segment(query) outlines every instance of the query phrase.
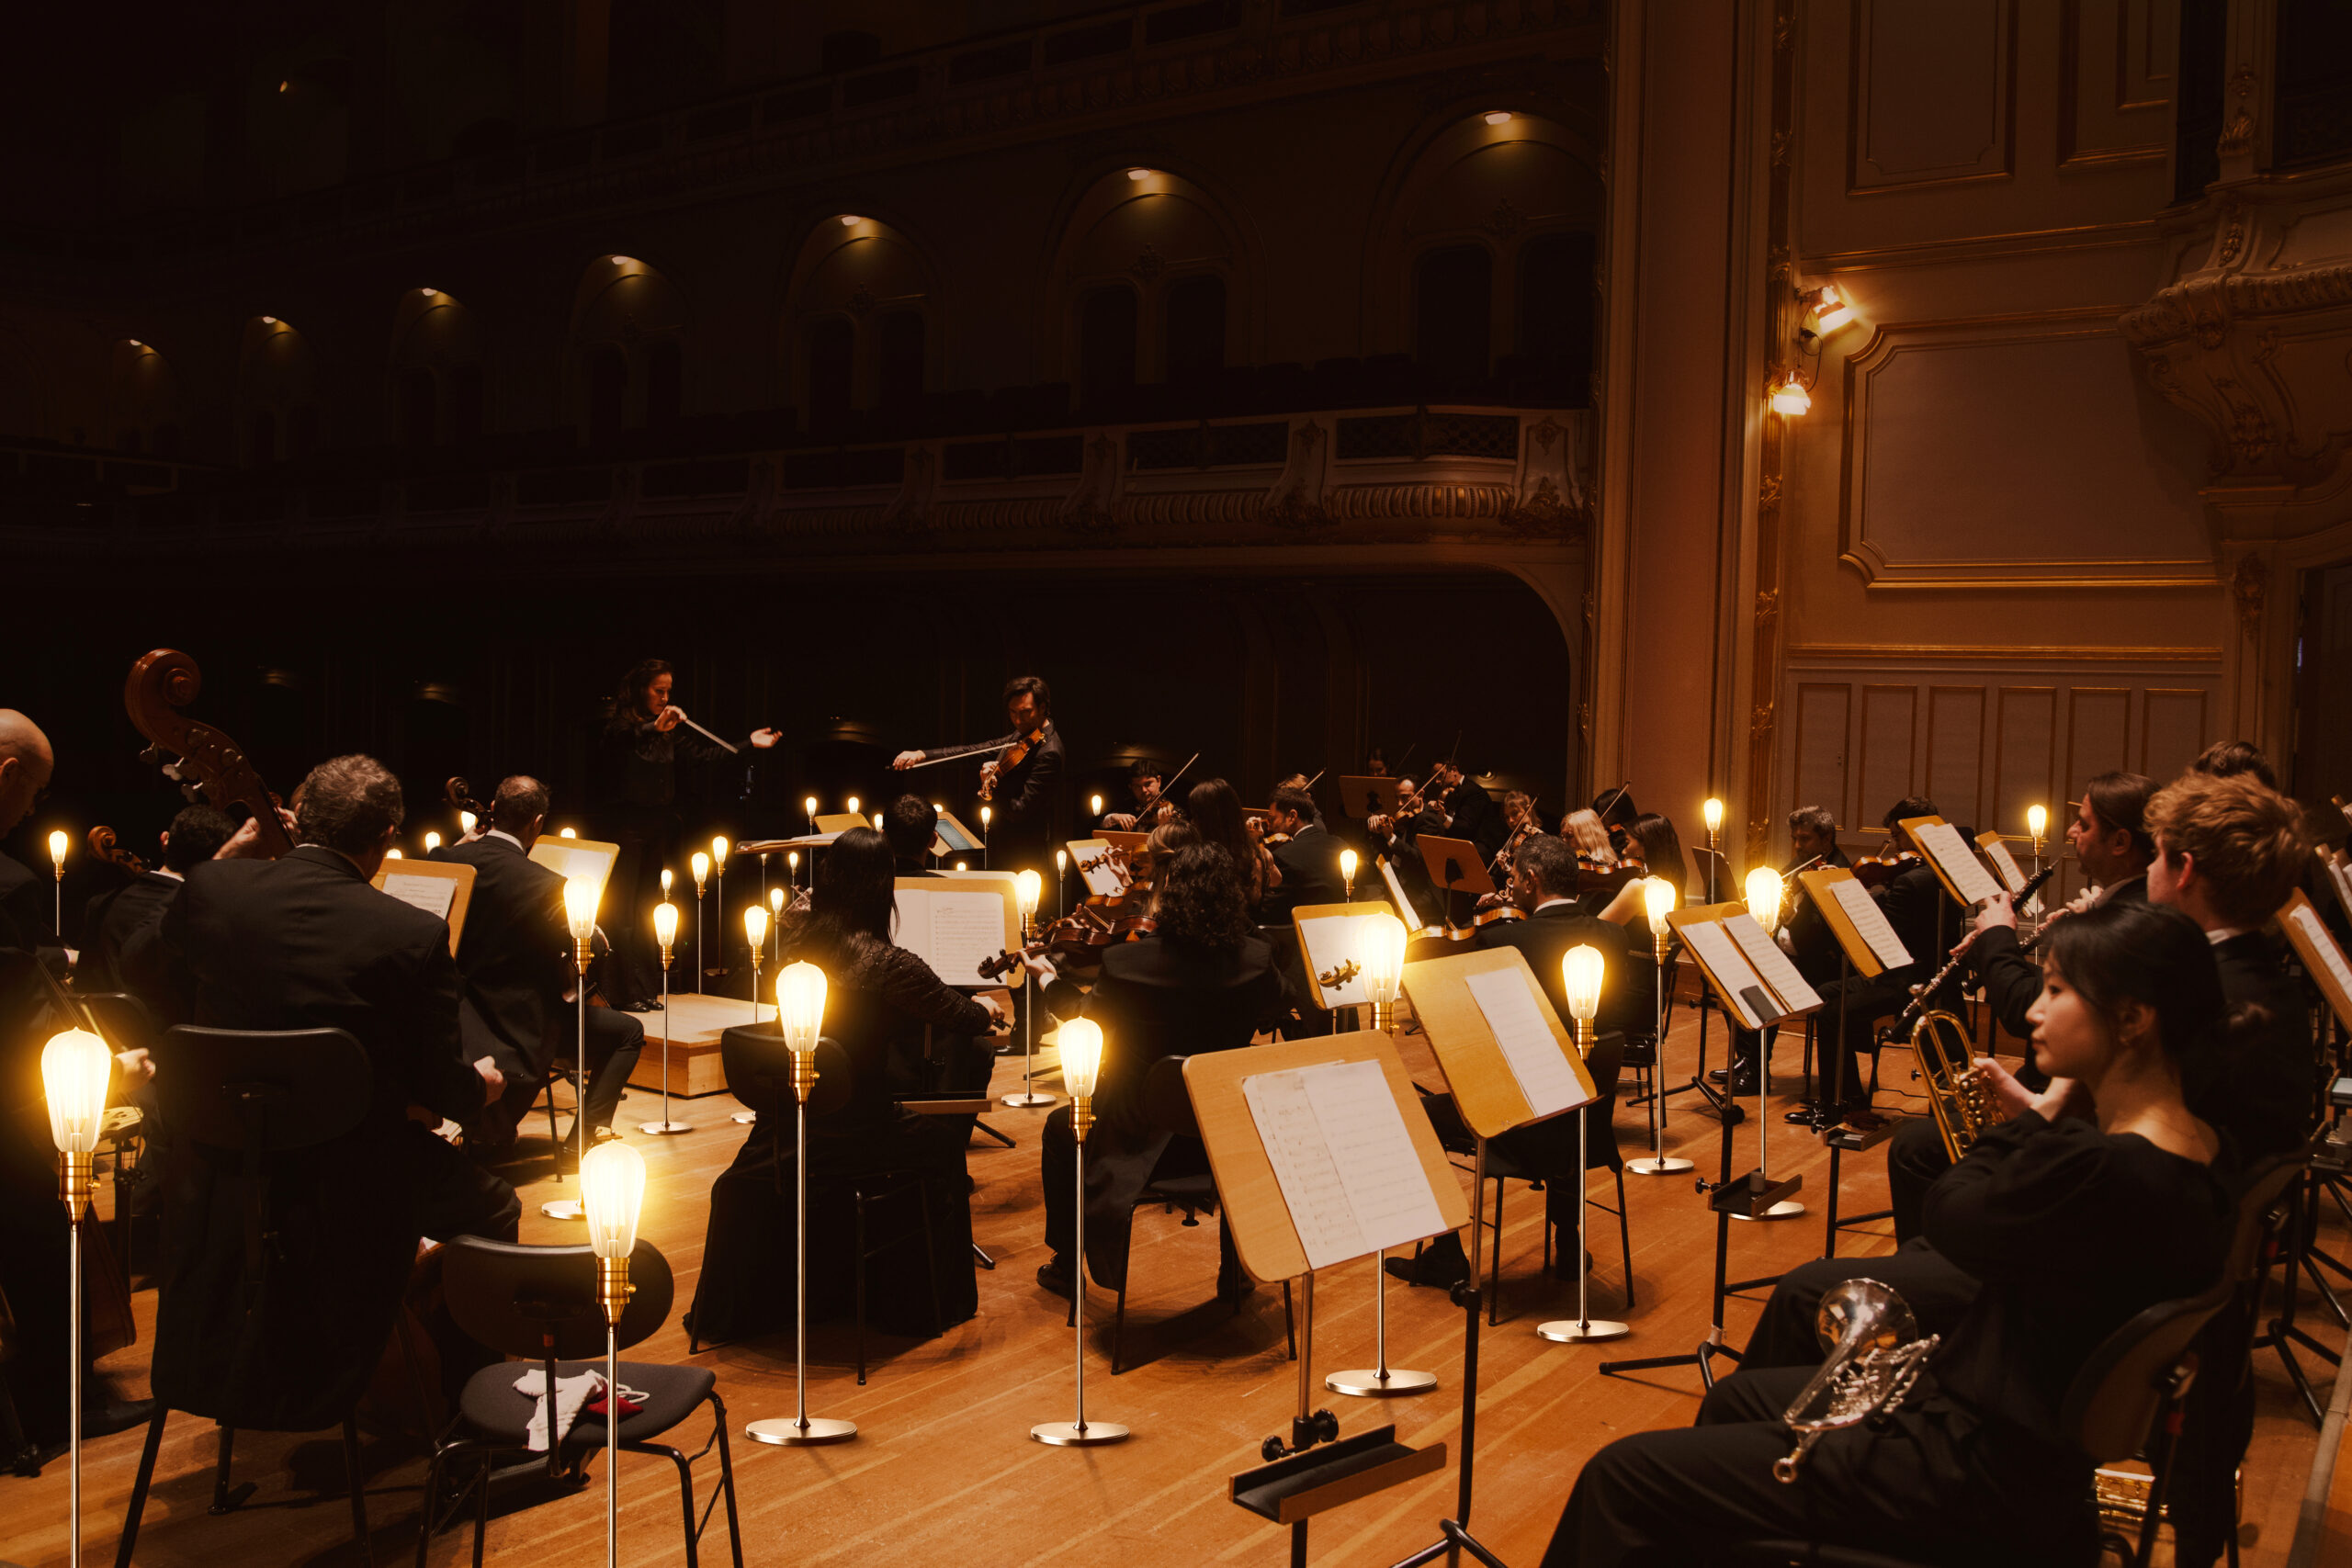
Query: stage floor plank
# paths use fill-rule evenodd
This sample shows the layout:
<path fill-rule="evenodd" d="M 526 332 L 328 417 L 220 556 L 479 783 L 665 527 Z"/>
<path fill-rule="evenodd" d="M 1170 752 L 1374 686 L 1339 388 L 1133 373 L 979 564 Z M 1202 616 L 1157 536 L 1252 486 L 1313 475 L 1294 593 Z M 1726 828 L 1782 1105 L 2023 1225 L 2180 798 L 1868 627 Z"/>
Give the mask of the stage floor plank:
<path fill-rule="evenodd" d="M 987 1120 L 1021 1140 L 1016 1149 L 974 1140 L 974 1236 L 1000 1263 L 979 1276 L 979 1315 L 929 1344 L 875 1336 L 867 1387 L 854 1385 L 846 1323 L 812 1331 L 811 1412 L 856 1420 L 862 1436 L 845 1447 L 788 1451 L 741 1439 L 741 1422 L 793 1411 L 790 1334 L 704 1350 L 732 1418 L 746 1562 L 818 1565 L 951 1563 L 983 1568 L 1101 1557 L 1159 1564 L 1285 1562 L 1285 1533 L 1227 1501 L 1227 1475 L 1255 1464 L 1261 1439 L 1287 1430 L 1296 1394 L 1278 1289 L 1261 1288 L 1238 1316 L 1215 1306 L 1216 1231 L 1148 1210 L 1138 1214 L 1125 1375 L 1109 1376 L 1110 1295 L 1091 1292 L 1089 1415 L 1135 1428 L 1127 1444 L 1091 1450 L 1049 1450 L 1028 1439 L 1032 1424 L 1070 1416 L 1072 1344 L 1062 1304 L 1034 1281 L 1043 1256 L 1036 1138 L 1046 1112 L 998 1107 Z M 1696 1371 L 1677 1369 L 1621 1381 L 1594 1372 L 1601 1359 L 1689 1351 L 1705 1333 L 1713 1232 L 1687 1176 L 1628 1179 L 1638 1307 L 1623 1309 L 1614 1220 L 1593 1213 L 1594 1313 L 1630 1321 L 1633 1337 L 1611 1345 L 1562 1347 L 1534 1337 L 1537 1322 L 1575 1313 L 1573 1284 L 1537 1279 L 1543 1198 L 1514 1183 L 1505 1205 L 1503 1325 L 1483 1333 L 1474 1532 L 1510 1563 L 1535 1563 L 1584 1458 L 1618 1435 L 1690 1421 L 1701 1389 Z M 208 1517 L 215 1440 L 209 1424 L 181 1416 L 168 1425 L 138 1548 L 143 1564 L 352 1562 L 337 1437 L 239 1434 L 236 1474 L 260 1489 L 240 1514 Z M 1390 1362 L 1438 1372 L 1437 1392 L 1383 1404 L 1324 1393 L 1320 1374 L 1371 1358 L 1373 1271 L 1360 1263 L 1319 1278 L 1314 1393 L 1352 1433 L 1394 1419 L 1403 1442 L 1460 1444 L 1461 1314 L 1433 1292 L 1390 1286 Z M 701 1260 L 707 1190 L 742 1140 L 723 1093 L 679 1106 L 694 1133 L 662 1140 L 634 1132 L 658 1112 L 658 1097 L 635 1089 L 618 1119 L 651 1168 L 644 1228 L 676 1267 L 682 1314 Z M 2261 1414 L 2245 1475 L 2246 1564 L 2284 1563 L 2317 1440 L 2274 1357 L 2257 1360 Z M 1434 1540 L 1458 1483 L 1447 1470 L 1317 1518 L 1309 1561 L 1331 1568 L 1378 1568 Z M 1732 1276 L 1765 1276 L 1822 1252 L 1826 1154 L 1778 1118 L 1799 1089 L 1797 1043 L 1782 1041 L 1770 1128 L 1774 1171 L 1805 1177 L 1803 1218 L 1733 1227 Z M 488 1560 L 513 1566 L 594 1562 L 603 1551 L 602 1477 L 586 1492 L 492 1519 Z M 66 1466 L 61 1458 L 37 1480 L 0 1479 L 0 1562 L 63 1563 Z M 629 1564 L 681 1562 L 675 1473 L 662 1461 L 629 1457 L 622 1466 L 621 1559 Z M 377 1561 L 413 1560 L 423 1463 L 409 1444 L 371 1438 L 366 1447 Z M 110 1561 L 141 1449 L 136 1429 L 91 1443 L 85 1468 L 85 1554 Z M 538 1215 L 538 1201 L 574 1191 L 538 1158 L 520 1163 L 526 1242 L 571 1240 L 580 1231 Z M 1713 1173 L 1717 1122 L 1688 1093 L 1672 1098 L 1667 1144 Z M 143 1340 L 104 1363 L 125 1393 L 143 1393 L 154 1294 L 136 1296 Z M 1874 1151 L 1846 1162 L 1845 1213 L 1884 1206 L 1883 1162 Z M 1692 1075 L 1698 1038 L 1684 1010 L 1669 1042 L 1670 1084 Z M 633 1359 L 685 1359 L 687 1342 L 676 1314 Z M 1907 1106 L 1908 1056 L 1888 1052 L 1880 1105 Z M 469 1552 L 469 1525 L 435 1539 L 427 1562 L 453 1565 Z M 1883 1223 L 1840 1238 L 1840 1253 L 1875 1254 L 1893 1246 Z M 1440 1082 L 1421 1040 L 1402 1041 L 1407 1066 L 1431 1087 Z M 1617 1122 L 1629 1156 L 1646 1136 L 1640 1110 L 1621 1107 Z M 705 1563 L 728 1562 L 723 1510 L 704 1540 Z M 1755 1307 L 1734 1303 L 1726 1337 L 1744 1342 Z M 1736 1167 L 1754 1164 L 1756 1121 L 1738 1128 Z M 1018 1087 L 1019 1055 L 999 1059 L 997 1092 Z M 716 1455 L 696 1465 L 698 1501 L 716 1484 Z M 1040 1053 L 1040 1088 L 1059 1089 L 1051 1050 Z M 676 1435 L 692 1451 L 708 1433 L 699 1416 Z"/>

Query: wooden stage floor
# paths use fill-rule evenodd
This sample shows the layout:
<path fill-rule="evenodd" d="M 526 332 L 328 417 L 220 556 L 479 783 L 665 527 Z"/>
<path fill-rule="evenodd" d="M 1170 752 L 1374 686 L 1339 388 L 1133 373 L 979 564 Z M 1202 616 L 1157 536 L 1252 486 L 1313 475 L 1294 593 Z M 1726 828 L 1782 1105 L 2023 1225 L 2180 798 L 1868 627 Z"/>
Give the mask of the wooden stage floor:
<path fill-rule="evenodd" d="M 979 1315 L 929 1344 L 877 1337 L 867 1387 L 854 1385 L 846 1323 L 812 1333 L 811 1411 L 858 1422 L 854 1444 L 803 1451 L 734 1442 L 747 1563 L 1015 1565 L 1075 1560 L 1175 1564 L 1286 1562 L 1286 1533 L 1228 1502 L 1227 1477 L 1255 1463 L 1261 1439 L 1287 1429 L 1296 1391 L 1278 1290 L 1261 1288 L 1238 1316 L 1214 1304 L 1215 1222 L 1189 1229 L 1154 1210 L 1139 1213 L 1125 1344 L 1134 1368 L 1114 1379 L 1100 1349 L 1089 1363 L 1089 1414 L 1135 1428 L 1127 1444 L 1089 1450 L 1052 1450 L 1029 1440 L 1029 1427 L 1071 1414 L 1071 1339 L 1062 1304 L 1034 1281 L 1043 1250 L 1036 1138 L 1045 1113 L 1000 1108 L 988 1119 L 1021 1141 L 1012 1150 L 977 1138 L 970 1156 L 975 1236 L 1000 1266 L 979 1275 Z M 1535 1324 L 1575 1312 L 1573 1285 L 1537 1278 L 1543 1199 L 1514 1183 L 1504 1206 L 1502 1325 L 1483 1334 L 1474 1530 L 1509 1563 L 1536 1562 L 1583 1460 L 1615 1436 L 1689 1422 L 1702 1385 L 1689 1368 L 1614 1380 L 1593 1371 L 1602 1359 L 1688 1352 L 1705 1332 L 1713 1228 L 1689 1177 L 1628 1178 L 1637 1306 L 1625 1309 L 1613 1222 L 1594 1212 L 1594 1314 L 1630 1321 L 1633 1336 L 1612 1345 L 1568 1347 L 1538 1340 Z M 168 1426 L 138 1549 L 142 1563 L 263 1565 L 354 1562 L 336 1436 L 239 1435 L 236 1473 L 260 1488 L 239 1514 L 208 1517 L 215 1440 L 209 1423 L 177 1416 Z M 1392 1364 L 1437 1371 L 1436 1392 L 1382 1404 L 1323 1393 L 1321 1373 L 1370 1359 L 1374 1274 L 1359 1264 L 1320 1278 L 1313 1361 L 1317 1398 L 1353 1433 L 1394 1419 L 1402 1442 L 1459 1446 L 1462 1315 L 1433 1292 L 1392 1285 L 1387 1304 Z M 724 1093 L 682 1104 L 694 1133 L 662 1140 L 634 1131 L 658 1114 L 658 1097 L 633 1089 L 620 1120 L 652 1170 L 643 1228 L 676 1266 L 683 1313 L 702 1256 L 707 1187 L 742 1139 Z M 2274 1357 L 2258 1360 L 2262 1414 L 2245 1474 L 2246 1564 L 2284 1563 L 2317 1440 Z M 1822 1252 L 1826 1154 L 1778 1118 L 1799 1087 L 1797 1043 L 1782 1040 L 1770 1132 L 1775 1170 L 1804 1176 L 1804 1217 L 1733 1228 L 1732 1277 L 1765 1276 Z M 1317 1519 L 1310 1562 L 1377 1568 L 1434 1540 L 1458 1482 L 1448 1470 Z M 588 1491 L 492 1517 L 488 1561 L 508 1566 L 593 1562 L 603 1551 L 602 1475 Z M 62 1458 L 36 1480 L 0 1479 L 0 1564 L 63 1563 L 68 1476 Z M 630 1564 L 683 1562 L 674 1472 L 639 1456 L 623 1461 L 620 1558 Z M 791 1339 L 789 1334 L 705 1350 L 734 1423 L 793 1412 Z M 404 1440 L 366 1440 L 376 1560 L 413 1560 L 423 1462 Z M 138 1429 L 92 1443 L 85 1469 L 85 1553 L 110 1562 L 141 1444 Z M 1692 1093 L 1672 1099 L 1667 1143 L 1713 1172 L 1718 1125 Z M 576 1190 L 548 1181 L 545 1158 L 523 1163 L 526 1242 L 567 1241 L 581 1233 L 537 1214 L 538 1201 Z M 1883 1162 L 1875 1151 L 1848 1161 L 1842 1208 L 1850 1214 L 1884 1206 Z M 2352 1561 L 2352 1489 L 2339 1474 L 2329 1541 L 2314 1561 Z M 1685 1008 L 1668 1042 L 1669 1083 L 1690 1077 L 1698 1036 Z M 126 1394 L 144 1393 L 145 1339 L 104 1364 Z M 633 1359 L 684 1359 L 688 1346 L 674 1315 Z M 1887 1052 L 1881 1106 L 1907 1106 L 1908 1057 Z M 431 1542 L 429 1562 L 464 1562 L 471 1529 L 462 1526 Z M 1883 1223 L 1840 1239 L 1840 1253 L 1881 1253 L 1893 1246 Z M 1408 1067 L 1434 1087 L 1440 1080 L 1419 1035 L 1402 1041 Z M 729 1561 L 723 1511 L 703 1540 L 706 1564 Z M 1645 1134 L 1640 1111 L 1621 1107 L 1617 1122 L 1630 1156 Z M 1743 1343 L 1756 1308 L 1734 1302 L 1726 1336 Z M 1737 1129 L 1736 1167 L 1755 1163 L 1754 1118 Z M 1018 1087 L 1020 1056 L 1001 1059 L 997 1092 Z M 716 1483 L 716 1454 L 696 1465 L 698 1502 Z M 1096 1291 L 1090 1310 L 1106 1342 L 1111 1297 Z M 691 1452 L 709 1432 L 699 1416 L 677 1434 Z M 144 1337 L 154 1295 L 136 1297 Z M 1059 1089 L 1046 1051 L 1040 1087 Z"/>

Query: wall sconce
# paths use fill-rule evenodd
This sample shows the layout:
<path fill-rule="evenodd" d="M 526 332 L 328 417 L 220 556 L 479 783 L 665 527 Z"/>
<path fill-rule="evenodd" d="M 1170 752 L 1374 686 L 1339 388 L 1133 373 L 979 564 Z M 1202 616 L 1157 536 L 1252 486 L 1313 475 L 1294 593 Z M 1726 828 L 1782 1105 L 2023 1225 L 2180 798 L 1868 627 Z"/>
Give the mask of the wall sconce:
<path fill-rule="evenodd" d="M 1500 126 L 1510 123 L 1514 117 L 1510 111 L 1496 110 L 1487 112 L 1483 116 L 1484 123 L 1489 126 Z"/>
<path fill-rule="evenodd" d="M 1149 168 L 1137 166 L 1127 169 L 1126 177 L 1132 182 L 1139 183 L 1149 178 L 1152 172 Z"/>
<path fill-rule="evenodd" d="M 1772 382 L 1768 394 L 1769 404 L 1772 412 L 1786 417 L 1802 416 L 1809 412 L 1811 400 L 1808 388 L 1798 370 L 1792 368 L 1784 372 Z"/>
<path fill-rule="evenodd" d="M 1801 306 L 1815 319 L 1815 332 L 1825 336 L 1859 321 L 1859 314 L 1835 284 L 1826 284 L 1799 295 Z"/>
<path fill-rule="evenodd" d="M 839 220 L 842 226 L 845 228 L 852 228 L 863 221 L 862 216 L 844 214 L 840 216 Z"/>

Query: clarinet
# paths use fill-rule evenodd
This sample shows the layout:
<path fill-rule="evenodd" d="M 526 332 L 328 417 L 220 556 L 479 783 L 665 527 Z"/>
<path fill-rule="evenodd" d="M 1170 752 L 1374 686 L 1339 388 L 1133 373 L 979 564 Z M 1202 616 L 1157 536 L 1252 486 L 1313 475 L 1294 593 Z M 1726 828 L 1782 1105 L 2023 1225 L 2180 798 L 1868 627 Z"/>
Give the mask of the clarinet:
<path fill-rule="evenodd" d="M 1898 1018 L 1896 1029 L 1905 1029 L 1915 1023 L 1925 1010 L 1928 999 L 1965 962 L 1966 949 L 1973 938 L 1974 933 L 1959 944 L 1944 964 L 1926 983 L 1917 988 L 1909 1005 Z M 2058 863 L 2054 861 L 2030 878 L 2013 897 L 2013 907 L 2020 907 L 2029 902 L 2058 868 Z M 2020 952 L 2031 953 L 2042 938 L 2039 934 L 2021 946 Z"/>

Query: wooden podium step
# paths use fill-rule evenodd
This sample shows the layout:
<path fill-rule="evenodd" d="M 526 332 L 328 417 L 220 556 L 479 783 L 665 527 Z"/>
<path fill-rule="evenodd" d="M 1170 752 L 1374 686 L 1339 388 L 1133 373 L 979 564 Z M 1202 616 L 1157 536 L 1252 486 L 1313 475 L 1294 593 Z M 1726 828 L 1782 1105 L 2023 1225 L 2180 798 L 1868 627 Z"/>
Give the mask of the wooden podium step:
<path fill-rule="evenodd" d="M 692 1099 L 726 1090 L 719 1047 L 723 1031 L 752 1022 L 752 1005 L 748 999 L 675 992 L 669 998 L 669 1093 L 674 1098 Z M 662 1088 L 662 1043 L 664 1015 L 659 1011 L 634 1015 L 645 1027 L 647 1041 L 629 1081 L 632 1088 L 659 1093 Z M 774 1023 L 775 1009 L 770 1004 L 759 1009 L 762 1021 Z"/>

